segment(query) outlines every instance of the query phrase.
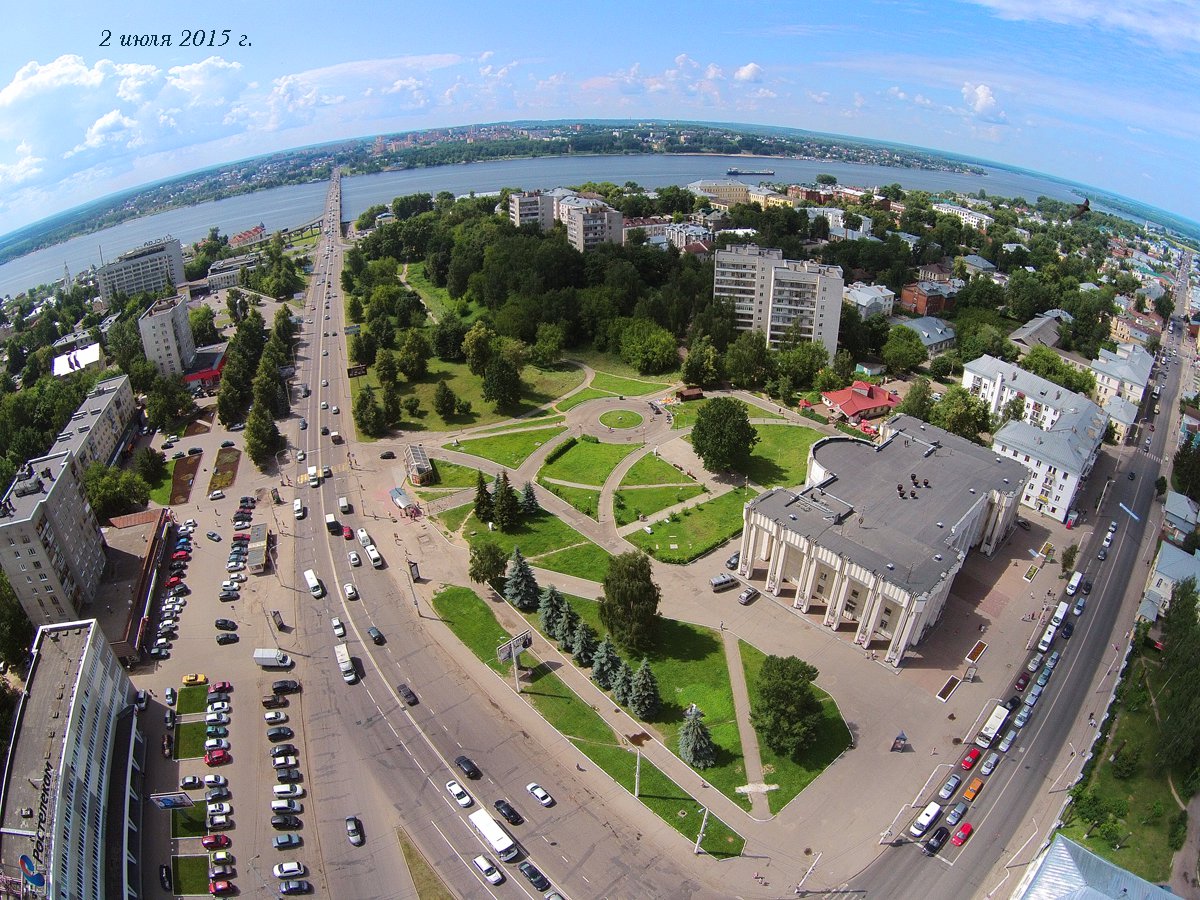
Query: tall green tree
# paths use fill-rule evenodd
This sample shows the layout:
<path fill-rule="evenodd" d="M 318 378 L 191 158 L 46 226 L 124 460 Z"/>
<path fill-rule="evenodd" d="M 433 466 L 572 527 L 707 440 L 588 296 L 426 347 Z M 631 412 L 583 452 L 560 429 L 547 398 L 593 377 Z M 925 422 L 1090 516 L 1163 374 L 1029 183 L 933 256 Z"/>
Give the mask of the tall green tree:
<path fill-rule="evenodd" d="M 363 387 L 353 401 L 353 418 L 358 429 L 367 436 L 377 437 L 383 434 L 386 427 L 383 411 L 372 387 L 368 385 Z"/>
<path fill-rule="evenodd" d="M 569 650 L 571 642 L 582 618 L 570 604 L 564 603 L 562 614 L 557 627 L 553 635 L 563 649 Z"/>
<path fill-rule="evenodd" d="M 717 763 L 716 749 L 707 726 L 702 722 L 702 714 L 696 711 L 685 716 L 684 723 L 680 731 L 678 748 L 680 758 L 686 763 L 698 769 L 710 768 Z"/>
<path fill-rule="evenodd" d="M 811 745 L 814 740 L 823 714 L 822 707 L 812 688 L 812 682 L 818 675 L 816 668 L 794 656 L 782 657 L 771 655 L 766 658 L 760 670 L 756 700 L 752 699 L 751 722 L 763 741 L 771 750 L 782 755 L 791 756 Z"/>
<path fill-rule="evenodd" d="M 487 364 L 483 379 L 482 395 L 484 400 L 492 403 L 497 410 L 514 407 L 519 402 L 522 384 L 519 371 L 510 360 L 501 354 L 497 354 Z"/>
<path fill-rule="evenodd" d="M 590 667 L 598 645 L 596 631 L 586 622 L 581 620 L 578 624 L 572 638 L 570 650 L 577 665 L 584 667 Z"/>
<path fill-rule="evenodd" d="M 709 471 L 722 471 L 744 464 L 748 459 L 752 449 L 759 439 L 756 431 L 750 423 L 746 405 L 739 400 L 729 397 L 717 397 L 708 400 L 699 410 L 691 435 L 693 448 Z"/>
<path fill-rule="evenodd" d="M 215 312 L 211 306 L 205 304 L 188 311 L 189 324 L 195 346 L 204 347 L 218 342 L 220 337 L 215 327 Z"/>
<path fill-rule="evenodd" d="M 83 488 L 89 503 L 96 514 L 102 520 L 131 512 L 146 505 L 149 499 L 149 488 L 145 481 L 136 473 L 115 467 L 110 467 L 98 462 L 92 462 L 84 472 Z"/>
<path fill-rule="evenodd" d="M 896 408 L 897 413 L 909 415 L 929 423 L 933 406 L 931 381 L 927 378 L 920 377 L 913 382 L 906 396 Z"/>
<path fill-rule="evenodd" d="M 611 686 L 621 663 L 621 661 L 608 634 L 606 635 L 597 646 L 592 658 L 592 679 L 603 689 L 608 690 Z"/>
<path fill-rule="evenodd" d="M 481 537 L 470 542 L 470 551 L 468 577 L 473 583 L 495 585 L 503 575 L 508 563 L 508 557 L 495 541 Z"/>
<path fill-rule="evenodd" d="M 384 349 L 377 352 L 375 360 L 375 372 L 376 378 L 381 386 L 395 385 L 398 381 L 398 376 L 400 371 L 395 351 L 388 349 Z"/>
<path fill-rule="evenodd" d="M 719 374 L 720 356 L 707 335 L 701 335 L 692 343 L 682 365 L 681 375 L 685 384 L 703 387 L 710 387 L 718 381 Z"/>
<path fill-rule="evenodd" d="M 644 651 L 652 645 L 661 595 L 660 587 L 653 581 L 649 557 L 640 551 L 630 551 L 611 558 L 603 585 L 605 595 L 600 599 L 599 612 L 600 620 L 618 645 L 628 651 Z"/>
<path fill-rule="evenodd" d="M 614 701 L 619 705 L 624 706 L 628 705 L 632 686 L 633 674 L 627 662 L 622 660 L 613 678 L 612 688 Z"/>
<path fill-rule="evenodd" d="M 726 350 L 724 362 L 725 373 L 735 386 L 751 390 L 760 389 L 773 374 L 772 358 L 765 335 L 760 330 L 741 332 Z"/>
<path fill-rule="evenodd" d="M 974 396 L 961 385 L 954 385 L 947 389 L 941 401 L 937 402 L 932 409 L 930 417 L 931 424 L 957 435 L 976 442 L 980 441 L 980 433 L 988 430 L 990 426 L 990 415 L 986 403 L 980 398 Z"/>
<path fill-rule="evenodd" d="M 504 593 L 506 600 L 522 612 L 531 612 L 539 607 L 539 587 L 535 577 L 528 563 L 520 552 L 519 548 L 514 548 L 510 561 Z"/>
<path fill-rule="evenodd" d="M 631 685 L 628 704 L 632 713 L 640 719 L 647 720 L 653 718 L 661 707 L 661 698 L 657 681 L 647 659 L 643 658 L 639 667 L 634 674 Z"/>
<path fill-rule="evenodd" d="M 895 375 L 900 375 L 908 372 L 920 365 L 927 359 L 927 352 L 919 337 L 914 330 L 903 325 L 897 325 L 892 328 L 882 349 L 882 358 L 889 371 Z"/>
<path fill-rule="evenodd" d="M 149 446 L 144 446 L 135 452 L 133 459 L 133 467 L 136 473 L 148 484 L 157 484 L 166 473 L 166 458 L 162 452 Z"/>
<path fill-rule="evenodd" d="M 447 421 L 454 416 L 457 403 L 457 397 L 444 380 L 440 380 L 435 389 L 433 404 L 434 410 L 443 420 Z"/>
<path fill-rule="evenodd" d="M 17 598 L 5 573 L 0 572 L 0 658 L 14 667 L 23 666 L 27 659 L 34 632 L 34 626 L 28 618 Z"/>
<path fill-rule="evenodd" d="M 483 376 L 493 356 L 493 347 L 497 336 L 492 328 L 482 321 L 477 321 L 464 335 L 461 347 L 461 351 L 471 373 L 477 376 Z"/>
<path fill-rule="evenodd" d="M 514 530 L 518 524 L 518 503 L 516 495 L 508 480 L 507 473 L 502 471 L 496 482 L 495 492 L 493 498 L 493 516 L 496 527 L 503 532 L 508 532 Z"/>
<path fill-rule="evenodd" d="M 409 381 L 415 381 L 425 377 L 428 370 L 428 361 L 431 355 L 431 349 L 428 342 L 419 329 L 412 328 L 405 331 L 398 345 L 396 353 L 396 361 L 399 369 Z"/>
<path fill-rule="evenodd" d="M 538 607 L 540 629 L 548 638 L 557 634 L 559 622 L 561 621 L 566 602 L 555 585 L 551 585 L 542 591 Z"/>
<path fill-rule="evenodd" d="M 478 521 L 485 524 L 493 520 L 493 498 L 488 488 L 484 475 L 481 471 L 477 471 L 476 490 L 474 505 L 474 514 Z"/>
<path fill-rule="evenodd" d="M 527 480 L 524 486 L 519 503 L 521 513 L 526 516 L 532 516 L 537 514 L 540 510 L 540 506 L 535 491 L 531 482 Z"/>
<path fill-rule="evenodd" d="M 243 433 L 245 450 L 257 467 L 261 470 L 273 459 L 277 451 L 283 447 L 283 441 L 276 424 L 269 411 L 264 407 L 255 406 L 246 420 L 246 427 Z"/>

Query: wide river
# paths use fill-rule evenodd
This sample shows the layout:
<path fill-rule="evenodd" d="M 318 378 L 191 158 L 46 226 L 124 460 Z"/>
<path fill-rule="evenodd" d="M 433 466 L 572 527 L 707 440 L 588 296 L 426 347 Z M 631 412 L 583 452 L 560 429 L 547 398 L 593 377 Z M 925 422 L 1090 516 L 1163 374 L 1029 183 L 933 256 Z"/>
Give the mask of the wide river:
<path fill-rule="evenodd" d="M 343 217 L 351 221 L 372 204 L 389 202 L 396 196 L 421 192 L 492 193 L 506 187 L 530 190 L 575 185 L 588 181 L 635 182 L 647 188 L 685 184 L 701 178 L 725 177 L 727 167 L 775 170 L 767 180 L 794 183 L 813 182 L 818 174 L 828 173 L 846 185 L 871 186 L 899 183 L 907 189 L 948 190 L 1033 199 L 1043 195 L 1064 200 L 1079 200 L 1065 182 L 989 167 L 985 176 L 823 161 L 708 156 L 634 155 L 628 156 L 574 156 L 508 160 L 397 171 L 343 179 Z M 151 240 L 170 234 L 187 244 L 203 237 L 213 225 L 230 236 L 263 222 L 269 232 L 310 222 L 322 213 L 327 182 L 276 188 L 145 216 L 32 253 L 0 266 L 0 295 L 14 295 L 27 288 L 61 279 L 65 265 L 72 275 Z M 765 177 L 745 176 L 743 180 L 756 183 Z"/>

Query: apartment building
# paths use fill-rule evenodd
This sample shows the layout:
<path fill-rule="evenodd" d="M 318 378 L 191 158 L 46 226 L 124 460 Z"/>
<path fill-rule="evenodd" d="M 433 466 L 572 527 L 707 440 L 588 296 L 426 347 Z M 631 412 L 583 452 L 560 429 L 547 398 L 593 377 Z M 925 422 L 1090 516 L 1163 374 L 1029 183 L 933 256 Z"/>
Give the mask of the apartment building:
<path fill-rule="evenodd" d="M 823 345 L 831 358 L 836 352 L 843 284 L 841 267 L 822 265 L 811 260 L 797 261 L 784 259 L 781 250 L 747 244 L 733 246 L 715 253 L 714 298 L 730 301 L 733 307 L 736 326 L 741 330 L 762 330 L 771 344 L 778 343 L 793 326 L 798 326 L 801 338 Z"/>
<path fill-rule="evenodd" d="M 239 284 L 242 271 L 251 271 L 256 268 L 260 260 L 260 253 L 251 253 L 216 261 L 210 267 L 207 277 L 207 282 L 209 290 L 218 290 L 234 287 Z"/>
<path fill-rule="evenodd" d="M 958 218 L 966 225 L 980 231 L 986 232 L 994 222 L 993 217 L 972 209 L 954 204 L 944 203 L 935 203 L 932 208 L 935 212 L 948 215 L 952 215 Z"/>
<path fill-rule="evenodd" d="M 899 304 L 904 310 L 922 315 L 939 315 L 954 308 L 958 290 L 951 284 L 932 281 L 920 281 L 903 286 Z"/>
<path fill-rule="evenodd" d="M 182 294 L 156 301 L 138 320 L 138 324 L 145 355 L 162 375 L 183 375 L 194 359 L 196 351 L 188 317 L 187 300 Z"/>
<path fill-rule="evenodd" d="M 1096 378 L 1097 396 L 1102 403 L 1113 397 L 1123 397 L 1140 406 L 1151 378 L 1155 357 L 1136 343 L 1118 344 L 1116 353 L 1103 348 L 1099 352 L 1099 358 L 1091 362 L 1090 367 Z"/>
<path fill-rule="evenodd" d="M 589 251 L 603 243 L 623 243 L 623 215 L 602 200 L 579 197 L 568 197 L 560 200 L 557 205 L 559 217 L 566 225 L 568 243 L 582 253 Z"/>
<path fill-rule="evenodd" d="M 109 303 L 118 295 L 129 297 L 139 293 L 161 291 L 169 285 L 180 287 L 186 282 L 181 244 L 178 239 L 166 237 L 121 254 L 116 260 L 97 269 L 97 281 L 102 302 Z"/>
<path fill-rule="evenodd" d="M 509 195 L 509 220 L 516 227 L 537 224 L 544 230 L 552 229 L 555 219 L 555 198 L 552 194 L 540 191 L 515 193 Z"/>
<path fill-rule="evenodd" d="M 734 179 L 702 179 L 690 183 L 685 186 L 693 194 L 706 199 L 716 199 L 728 205 L 748 202 L 750 194 L 750 185 Z"/>

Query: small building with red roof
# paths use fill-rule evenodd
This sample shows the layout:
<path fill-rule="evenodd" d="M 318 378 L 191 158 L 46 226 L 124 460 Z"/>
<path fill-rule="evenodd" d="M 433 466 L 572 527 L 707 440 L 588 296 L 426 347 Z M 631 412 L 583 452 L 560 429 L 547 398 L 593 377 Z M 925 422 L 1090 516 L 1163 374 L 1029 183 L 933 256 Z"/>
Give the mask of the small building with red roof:
<path fill-rule="evenodd" d="M 822 392 L 822 401 L 834 413 L 842 416 L 849 421 L 854 421 L 886 415 L 901 402 L 899 396 L 877 385 L 861 381 L 856 381 L 849 387 L 841 390 Z"/>

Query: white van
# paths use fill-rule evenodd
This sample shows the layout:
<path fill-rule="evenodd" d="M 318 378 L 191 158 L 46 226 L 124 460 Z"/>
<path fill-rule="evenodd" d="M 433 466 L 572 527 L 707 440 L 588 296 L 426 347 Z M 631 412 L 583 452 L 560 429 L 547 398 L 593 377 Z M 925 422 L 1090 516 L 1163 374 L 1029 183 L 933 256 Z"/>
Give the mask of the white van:
<path fill-rule="evenodd" d="M 324 592 L 324 588 L 314 570 L 308 569 L 303 573 L 305 581 L 312 596 L 319 598 L 323 596 Z"/>
<path fill-rule="evenodd" d="M 1066 589 L 1066 594 L 1069 596 L 1073 596 L 1078 590 L 1082 582 L 1083 576 L 1082 572 L 1074 572 Z M 1111 537 L 1111 531 L 1108 536 Z M 1109 544 L 1105 544 L 1106 548 Z"/>
<path fill-rule="evenodd" d="M 1065 619 L 1070 609 L 1068 602 L 1064 601 L 1059 603 L 1051 620 L 1051 625 L 1056 628 L 1060 626 Z"/>
<path fill-rule="evenodd" d="M 1053 642 L 1058 628 L 1052 624 L 1047 626 L 1041 639 L 1038 644 L 1038 650 L 1042 652 L 1047 651 Z"/>
<path fill-rule="evenodd" d="M 357 538 L 359 542 L 364 548 L 373 543 L 366 529 L 362 527 L 357 529 Z"/>
<path fill-rule="evenodd" d="M 365 546 L 365 551 L 373 567 L 377 568 L 381 568 L 383 564 L 382 558 L 374 544 L 369 544 Z"/>
<path fill-rule="evenodd" d="M 930 802 L 914 822 L 910 828 L 910 834 L 915 837 L 921 837 L 933 824 L 940 816 L 942 809 L 941 805 L 935 802 Z"/>
<path fill-rule="evenodd" d="M 319 472 L 316 466 L 309 466 L 307 470 L 308 480 L 310 487 L 316 488 L 320 486 L 321 480 Z"/>
<path fill-rule="evenodd" d="M 293 508 L 294 518 L 298 520 L 303 519 L 305 515 L 305 508 L 301 499 L 296 498 L 293 503 Z"/>
<path fill-rule="evenodd" d="M 338 507 L 340 512 L 347 515 L 351 510 L 347 497 L 338 497 Z"/>

